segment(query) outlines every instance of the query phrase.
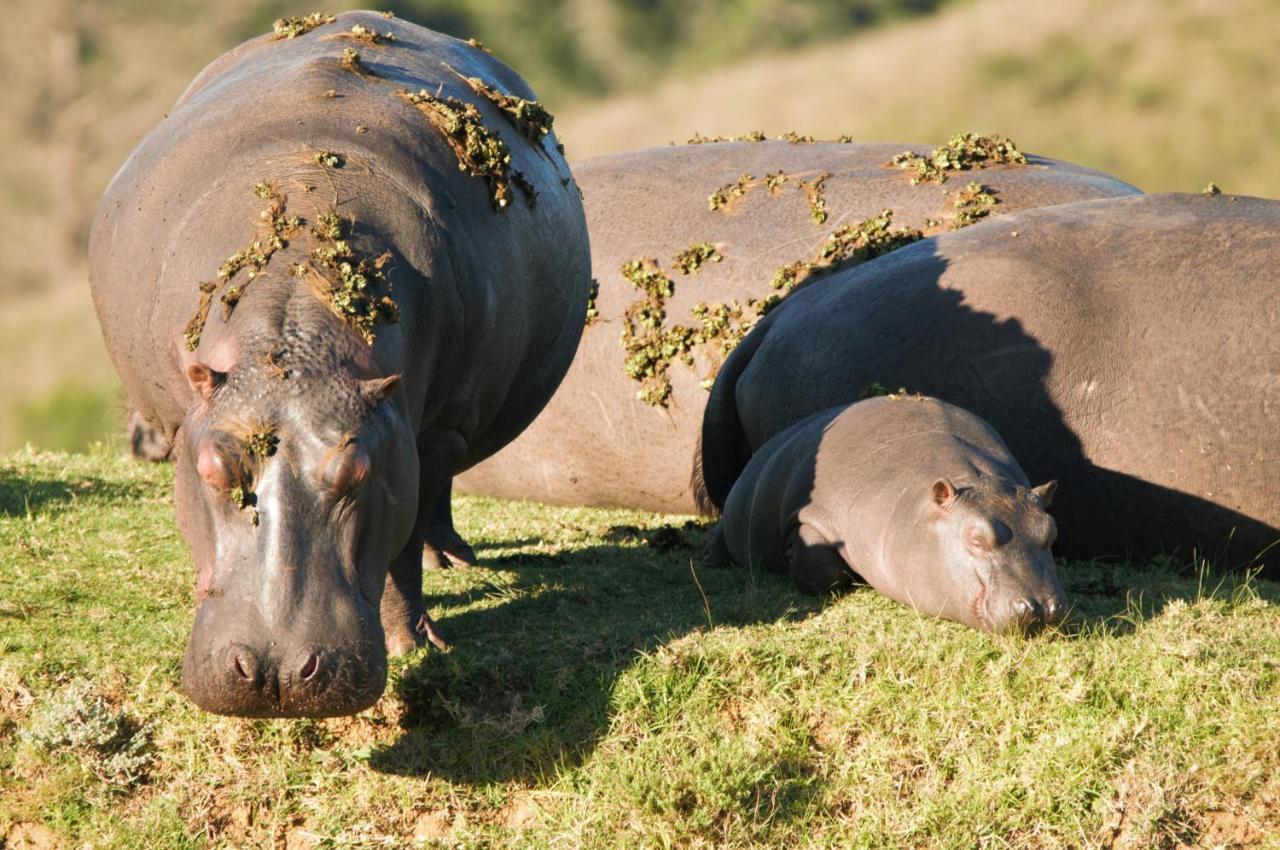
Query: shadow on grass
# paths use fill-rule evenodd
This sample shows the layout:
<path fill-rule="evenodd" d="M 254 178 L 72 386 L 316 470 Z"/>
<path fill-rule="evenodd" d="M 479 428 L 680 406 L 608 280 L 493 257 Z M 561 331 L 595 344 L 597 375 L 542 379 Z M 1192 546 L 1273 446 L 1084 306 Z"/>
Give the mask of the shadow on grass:
<path fill-rule="evenodd" d="M 1071 612 L 1062 632 L 1069 637 L 1086 636 L 1104 629 L 1114 635 L 1126 635 L 1133 632 L 1145 621 L 1157 616 L 1166 605 L 1175 600 L 1189 603 L 1210 598 L 1231 600 L 1241 594 L 1251 594 L 1271 604 L 1280 605 L 1280 584 L 1243 572 L 1221 572 L 1205 567 L 1199 571 L 1172 558 L 1160 558 L 1145 566 L 1135 566 L 1126 562 L 1089 561 L 1059 564 L 1058 575 L 1072 603 Z"/>
<path fill-rule="evenodd" d="M 11 470 L 0 469 L 0 516 L 21 517 L 62 509 L 80 498 L 91 498 L 112 501 L 135 499 L 148 495 L 147 491 L 136 485 L 89 476 L 65 479 L 20 475 Z"/>
<path fill-rule="evenodd" d="M 822 609 L 828 600 L 799 594 L 788 579 L 739 569 L 711 569 L 700 566 L 705 527 L 689 523 L 650 529 L 618 525 L 604 536 L 617 543 L 565 550 L 554 555 L 532 554 L 507 556 L 501 563 L 519 570 L 514 584 L 477 589 L 469 601 L 487 597 L 500 604 L 475 606 L 442 622 L 456 648 L 448 654 L 431 653 L 404 672 L 396 689 L 405 706 L 401 722 L 404 732 L 396 743 L 374 753 L 370 762 L 376 770 L 399 775 L 433 775 L 478 785 L 514 780 L 532 783 L 582 761 L 608 729 L 610 700 L 616 680 L 639 656 L 679 637 L 707 629 L 709 621 L 717 627 L 802 619 Z M 452 600 L 429 594 L 428 604 L 434 612 Z"/>

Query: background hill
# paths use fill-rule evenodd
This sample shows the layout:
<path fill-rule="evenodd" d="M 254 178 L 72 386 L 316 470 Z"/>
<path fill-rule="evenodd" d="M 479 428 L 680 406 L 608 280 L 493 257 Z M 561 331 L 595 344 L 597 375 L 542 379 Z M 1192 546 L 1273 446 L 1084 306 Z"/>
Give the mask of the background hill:
<path fill-rule="evenodd" d="M 1200 189 L 1209 179 L 1235 193 L 1280 196 L 1280 53 L 1280 0 L 1131 0 L 1123 4 L 1086 0 L 1033 3 L 1022 0 L 707 0 L 691 3 L 674 0 L 418 0 L 377 4 L 411 20 L 465 37 L 476 35 L 526 76 L 553 110 L 570 155 L 575 159 L 705 134 L 795 130 L 825 138 L 848 132 L 859 139 L 935 142 L 961 130 L 997 131 L 1013 137 L 1023 149 L 1100 167 L 1149 191 Z M 0 170 L 0 359 L 0 452 L 28 440 L 44 447 L 76 449 L 118 427 L 117 391 L 88 300 L 83 255 L 87 223 L 106 183 L 129 150 L 162 115 L 195 73 L 224 49 L 269 28 L 275 16 L 311 11 L 297 4 L 240 0 L 215 3 L 145 0 L 17 0 L 7 5 L 5 40 L 22 48 L 0 54 L 1 91 Z M 327 3 L 330 12 L 367 4 Z"/>

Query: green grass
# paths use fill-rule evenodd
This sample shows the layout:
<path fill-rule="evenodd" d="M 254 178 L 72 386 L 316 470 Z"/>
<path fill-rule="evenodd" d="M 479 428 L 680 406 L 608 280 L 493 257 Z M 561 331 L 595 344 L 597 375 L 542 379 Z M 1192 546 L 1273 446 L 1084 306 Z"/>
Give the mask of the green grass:
<path fill-rule="evenodd" d="M 1280 585 L 1151 565 L 1065 564 L 1060 572 L 1077 605 L 1065 629 L 1033 639 L 995 638 L 917 615 L 865 589 L 829 600 L 803 597 L 781 578 L 693 567 L 705 528 L 681 518 L 459 498 L 455 507 L 461 531 L 475 544 L 485 567 L 428 575 L 428 604 L 457 648 L 447 654 L 425 650 L 397 664 L 382 702 L 357 717 L 320 721 L 245 721 L 204 715 L 178 693 L 180 660 L 192 614 L 191 565 L 171 517 L 169 469 L 130 463 L 101 450 L 89 455 L 18 453 L 0 461 L 0 839 L 109 847 L 366 847 L 435 846 L 1142 847 L 1276 845 L 1280 818 Z"/>

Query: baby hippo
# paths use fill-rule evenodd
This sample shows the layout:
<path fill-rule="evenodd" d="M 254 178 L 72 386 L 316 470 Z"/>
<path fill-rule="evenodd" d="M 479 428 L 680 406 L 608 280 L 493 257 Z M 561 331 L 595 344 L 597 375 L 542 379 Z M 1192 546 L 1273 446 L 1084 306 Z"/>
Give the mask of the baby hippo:
<path fill-rule="evenodd" d="M 1046 511 L 1057 482 L 1033 487 L 999 435 L 980 417 L 931 397 L 899 395 L 878 397 L 814 414 L 774 436 L 753 456 L 728 496 L 722 518 L 707 544 L 708 563 L 761 566 L 775 572 L 789 572 L 802 591 L 820 593 L 846 587 L 860 579 L 887 596 L 923 612 L 990 632 L 1027 631 L 1061 620 L 1067 606 L 1051 553 L 1057 527 Z"/>

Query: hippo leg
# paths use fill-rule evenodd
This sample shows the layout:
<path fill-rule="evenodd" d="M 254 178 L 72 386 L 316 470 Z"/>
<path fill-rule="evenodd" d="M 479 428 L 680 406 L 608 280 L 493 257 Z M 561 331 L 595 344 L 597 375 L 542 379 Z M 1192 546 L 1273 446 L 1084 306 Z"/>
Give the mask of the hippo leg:
<path fill-rule="evenodd" d="M 726 542 L 722 523 L 717 523 L 706 540 L 703 553 L 703 562 L 705 566 L 718 568 L 732 566 L 734 560 Z"/>
<path fill-rule="evenodd" d="M 799 524 L 789 537 L 786 546 L 786 556 L 790 573 L 798 588 L 803 592 L 814 594 L 822 594 L 850 586 L 853 582 L 855 575 L 841 555 L 837 546 L 829 541 L 811 525 Z"/>
<path fill-rule="evenodd" d="M 429 515 L 421 557 L 422 566 L 426 569 L 440 569 L 452 566 L 474 566 L 477 560 L 474 550 L 456 531 L 453 525 L 451 503 L 452 479 L 450 479 L 435 499 Z"/>

